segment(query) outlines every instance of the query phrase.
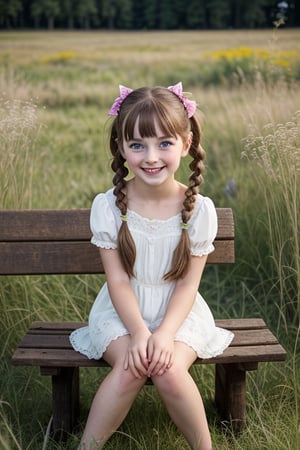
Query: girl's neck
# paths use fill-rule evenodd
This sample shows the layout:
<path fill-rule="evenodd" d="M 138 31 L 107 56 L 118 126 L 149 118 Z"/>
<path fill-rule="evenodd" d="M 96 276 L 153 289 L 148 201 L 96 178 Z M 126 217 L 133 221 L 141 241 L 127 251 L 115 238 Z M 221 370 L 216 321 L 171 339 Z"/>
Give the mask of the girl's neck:
<path fill-rule="evenodd" d="M 146 186 L 139 183 L 137 179 L 133 178 L 127 184 L 128 208 L 142 216 L 151 219 L 159 219 L 163 220 L 178 214 L 182 209 L 185 196 L 186 187 L 175 180 L 174 180 L 166 185 L 158 186 Z"/>

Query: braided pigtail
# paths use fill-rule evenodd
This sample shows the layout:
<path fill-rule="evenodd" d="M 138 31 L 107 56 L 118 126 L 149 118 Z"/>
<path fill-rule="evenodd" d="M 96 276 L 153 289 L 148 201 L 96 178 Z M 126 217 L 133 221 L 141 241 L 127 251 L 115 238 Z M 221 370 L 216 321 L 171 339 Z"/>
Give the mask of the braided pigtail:
<path fill-rule="evenodd" d="M 185 194 L 185 199 L 183 203 L 182 216 L 182 224 L 181 222 L 182 231 L 179 243 L 174 251 L 171 271 L 164 275 L 164 279 L 169 281 L 184 277 L 188 270 L 191 256 L 190 241 L 188 231 L 188 223 L 193 213 L 197 195 L 199 191 L 199 187 L 202 182 L 202 175 L 204 171 L 204 166 L 205 152 L 200 143 L 201 132 L 198 120 L 194 116 L 190 119 L 191 123 L 191 128 L 193 135 L 193 139 L 189 151 L 190 156 L 193 158 L 189 166 L 192 172 L 192 173 L 189 179 L 189 184 Z"/>
<path fill-rule="evenodd" d="M 127 224 L 127 206 L 126 185 L 127 183 L 125 179 L 129 172 L 125 164 L 125 160 L 119 150 L 116 139 L 111 139 L 110 145 L 113 156 L 113 160 L 111 164 L 111 167 L 115 174 L 113 178 L 113 184 L 115 185 L 114 194 L 116 197 L 116 206 L 120 209 L 122 222 L 118 235 L 118 249 L 122 264 L 129 277 L 134 277 L 134 270 L 133 270 L 136 257 L 136 247 Z"/>

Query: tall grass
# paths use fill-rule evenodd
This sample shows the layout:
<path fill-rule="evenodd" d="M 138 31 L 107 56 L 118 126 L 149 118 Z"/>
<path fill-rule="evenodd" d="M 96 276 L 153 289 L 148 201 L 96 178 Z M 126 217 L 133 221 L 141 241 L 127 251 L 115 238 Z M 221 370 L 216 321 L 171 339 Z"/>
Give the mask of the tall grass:
<path fill-rule="evenodd" d="M 265 221 L 264 226 L 269 235 L 269 251 L 264 260 L 265 265 L 269 268 L 270 280 L 273 284 L 269 293 L 270 297 L 279 297 L 280 303 L 276 306 L 287 330 L 292 323 L 295 327 L 300 327 L 300 254 L 299 231 L 300 198 L 299 194 L 300 184 L 300 111 L 296 111 L 293 117 L 288 118 L 287 122 L 278 124 L 268 123 L 262 129 L 258 129 L 252 124 L 253 129 L 251 134 L 246 137 L 244 141 L 245 149 L 243 154 L 250 160 L 253 175 L 257 183 L 258 188 L 263 195 L 265 211 Z"/>
<path fill-rule="evenodd" d="M 1 176 L 0 181 L 0 203 L 2 208 L 14 208 L 19 209 L 32 207 L 33 174 L 35 165 L 37 139 L 40 126 L 38 122 L 36 111 L 36 105 L 30 101 L 23 101 L 15 98 L 11 99 L 0 98 L 0 144 L 1 148 L 0 171 Z"/>
<path fill-rule="evenodd" d="M 262 365 L 257 372 L 248 374 L 248 426 L 239 437 L 221 432 L 213 403 L 213 367 L 201 367 L 191 369 L 204 398 L 215 448 L 221 450 L 243 449 L 296 450 L 300 447 L 299 424 L 300 375 L 299 344 L 299 123 L 300 88 L 298 84 L 282 78 L 272 82 L 256 72 L 254 78 L 230 85 L 229 80 L 217 87 L 201 84 L 201 69 L 205 70 L 203 53 L 224 48 L 246 45 L 256 48 L 267 47 L 268 31 L 250 33 L 99 33 L 8 34 L 8 39 L 3 33 L 0 45 L 0 59 L 4 63 L 0 71 L 0 132 L 1 148 L 0 171 L 0 208 L 54 208 L 89 207 L 95 193 L 108 188 L 111 183 L 106 137 L 103 133 L 107 128 L 106 112 L 121 83 L 134 87 L 144 84 L 172 84 L 182 78 L 185 90 L 191 90 L 198 101 L 203 116 L 203 142 L 207 152 L 207 169 L 202 192 L 212 197 L 217 205 L 233 207 L 236 227 L 236 264 L 231 267 L 207 267 L 201 288 L 216 317 L 233 317 L 262 316 L 288 349 L 287 363 Z M 104 374 L 100 369 L 83 369 L 81 375 L 81 424 L 77 433 L 70 437 L 65 445 L 53 443 L 46 429 L 50 419 L 51 388 L 49 378 L 40 376 L 36 368 L 13 368 L 10 361 L 12 352 L 32 320 L 85 320 L 103 279 L 95 276 L 31 277 L 0 278 L 1 342 L 0 383 L 0 448 L 12 450 L 75 450 L 94 393 Z M 107 449 L 180 450 L 187 449 L 187 445 L 170 421 L 154 390 L 147 386 L 139 396 L 124 424 L 107 445 Z M 286 51 L 300 47 L 297 31 L 283 30 L 279 46 Z M 186 183 L 188 170 L 185 164 L 177 176 Z M 234 180 L 233 189 L 227 189 L 229 180 Z"/>
<path fill-rule="evenodd" d="M 259 314 L 264 314 L 276 330 L 276 324 L 281 330 L 285 320 L 291 325 L 291 317 L 297 330 L 299 322 L 299 114 L 299 88 L 295 85 L 291 90 L 285 81 L 267 84 L 258 76 L 255 85 L 244 84 L 242 89 L 237 89 L 233 92 L 215 91 L 206 91 L 206 98 L 209 102 L 204 130 L 205 142 L 209 146 L 207 182 L 215 175 L 216 181 L 209 188 L 209 192 L 219 205 L 230 204 L 234 210 L 236 227 L 237 241 L 236 249 L 239 262 L 238 269 L 242 284 L 249 294 L 249 307 L 245 312 L 250 315 L 254 300 Z M 234 179 L 235 191 L 224 194 L 224 188 L 230 179 Z M 215 114 L 218 107 L 220 114 Z"/>

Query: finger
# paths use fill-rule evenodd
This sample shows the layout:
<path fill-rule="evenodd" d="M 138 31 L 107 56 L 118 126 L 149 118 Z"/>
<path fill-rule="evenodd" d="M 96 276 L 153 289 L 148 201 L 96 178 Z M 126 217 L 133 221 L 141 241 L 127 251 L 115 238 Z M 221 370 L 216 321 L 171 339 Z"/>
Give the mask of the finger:
<path fill-rule="evenodd" d="M 171 368 L 172 364 L 171 361 L 171 357 L 169 356 L 167 357 L 166 358 L 165 363 L 162 365 L 160 369 L 159 368 L 157 374 L 160 375 L 161 375 L 167 371 L 167 370 Z"/>
<path fill-rule="evenodd" d="M 154 356 L 154 357 L 149 366 L 148 371 L 151 375 L 155 375 L 159 373 L 158 372 L 166 367 L 166 356 L 162 353 L 157 357 Z"/>
<path fill-rule="evenodd" d="M 147 370 L 149 364 L 148 361 L 147 348 L 140 350 L 135 353 L 135 360 L 137 364 L 141 363 L 144 369 L 145 368 Z"/>
<path fill-rule="evenodd" d="M 134 364 L 134 359 L 132 355 L 133 354 L 129 354 L 129 367 L 131 371 L 136 378 L 141 378 L 141 376 L 139 372 L 136 367 L 135 362 Z"/>
<path fill-rule="evenodd" d="M 148 363 L 146 351 L 138 351 L 133 353 L 133 357 L 136 368 L 144 374 L 146 375 L 148 366 Z"/>
<path fill-rule="evenodd" d="M 147 358 L 149 363 L 151 362 L 153 358 L 154 348 L 151 342 L 148 341 L 147 352 Z"/>
<path fill-rule="evenodd" d="M 153 359 L 149 361 L 148 370 L 148 376 L 150 376 L 154 374 L 154 371 L 158 361 L 156 360 L 158 359 L 154 358 Z"/>
<path fill-rule="evenodd" d="M 160 357 L 160 359 L 157 363 L 152 373 L 153 375 L 158 374 L 156 375 L 161 375 L 172 366 L 173 362 L 173 353 L 167 352 L 164 354 L 162 353 Z"/>
<path fill-rule="evenodd" d="M 141 359 L 142 364 L 144 369 L 145 369 L 145 374 L 147 373 L 149 365 L 149 363 L 147 355 L 146 356 L 142 356 L 140 357 Z"/>
<path fill-rule="evenodd" d="M 144 356 L 146 367 L 144 365 L 144 361 L 143 363 L 142 356 L 138 353 L 132 353 L 132 359 L 136 372 L 137 370 L 141 379 L 141 376 L 147 376 L 147 358 Z"/>

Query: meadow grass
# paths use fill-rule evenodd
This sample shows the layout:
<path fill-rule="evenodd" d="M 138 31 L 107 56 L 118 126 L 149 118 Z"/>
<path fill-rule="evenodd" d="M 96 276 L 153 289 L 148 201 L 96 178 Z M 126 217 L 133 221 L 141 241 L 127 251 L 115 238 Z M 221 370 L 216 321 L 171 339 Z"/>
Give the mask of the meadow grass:
<path fill-rule="evenodd" d="M 246 430 L 238 437 L 232 435 L 227 423 L 222 426 L 228 431 L 222 433 L 213 404 L 213 367 L 205 366 L 191 369 L 203 395 L 216 450 L 247 449 L 295 450 L 300 447 L 299 424 L 300 377 L 299 346 L 299 188 L 300 90 L 296 68 L 293 76 L 267 77 L 258 68 L 247 77 L 247 67 L 235 64 L 224 80 L 224 61 L 209 66 L 205 54 L 219 51 L 226 52 L 248 46 L 254 53 L 262 50 L 287 52 L 300 50 L 299 30 L 280 30 L 216 32 L 90 33 L 0 33 L 0 133 L 1 149 L 0 172 L 0 205 L 2 209 L 89 207 L 95 194 L 111 186 L 110 159 L 107 148 L 108 108 L 118 93 L 118 83 L 136 87 L 147 84 L 173 84 L 181 79 L 186 90 L 192 91 L 200 106 L 203 125 L 203 144 L 207 151 L 206 173 L 202 193 L 213 198 L 217 206 L 233 207 L 236 227 L 236 264 L 231 267 L 207 267 L 201 290 L 217 318 L 236 317 L 263 317 L 289 352 L 286 363 L 260 365 L 258 371 L 248 374 L 248 422 Z M 11 354 L 32 320 L 86 320 L 93 301 L 104 277 L 93 276 L 31 277 L 1 277 L 0 282 L 1 334 L 0 417 L 0 448 L 6 450 L 75 449 L 94 393 L 104 375 L 102 370 L 83 369 L 81 375 L 81 427 L 64 445 L 53 443 L 46 429 L 50 419 L 51 388 L 49 378 L 40 376 L 37 368 L 11 367 Z M 106 445 L 107 450 L 136 449 L 148 450 L 187 449 L 187 445 L 170 421 L 153 388 L 147 387 L 142 391 L 121 428 Z M 186 182 L 189 172 L 185 161 L 178 175 L 181 181 Z M 216 71 L 219 75 L 219 85 L 207 83 Z"/>

